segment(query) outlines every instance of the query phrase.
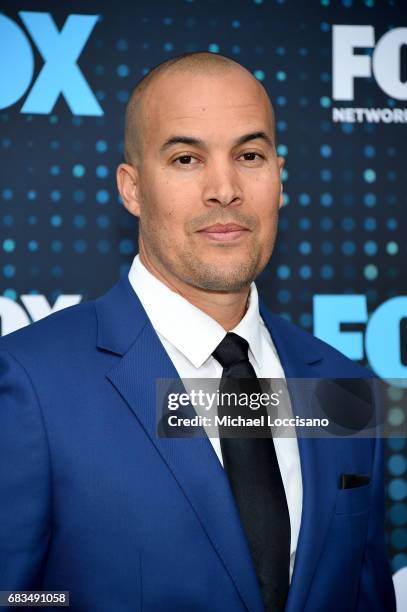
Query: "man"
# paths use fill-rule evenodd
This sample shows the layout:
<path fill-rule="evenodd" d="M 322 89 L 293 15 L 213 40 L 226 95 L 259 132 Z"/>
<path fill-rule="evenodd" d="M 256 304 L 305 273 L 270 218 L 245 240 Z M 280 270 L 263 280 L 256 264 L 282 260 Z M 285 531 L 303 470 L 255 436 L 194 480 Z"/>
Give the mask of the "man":
<path fill-rule="evenodd" d="M 323 343 L 260 306 L 254 280 L 265 267 L 273 249 L 282 197 L 281 174 L 283 159 L 276 154 L 273 108 L 263 87 L 246 69 L 228 58 L 207 53 L 193 53 L 162 63 L 137 85 L 126 113 L 125 159 L 117 171 L 118 188 L 128 212 L 139 217 L 139 253 L 126 277 L 99 299 L 64 310 L 2 339 L 0 346 L 1 439 L 0 448 L 0 590 L 69 590 L 71 609 L 87 611 L 254 611 L 395 610 L 394 594 L 385 548 L 382 440 L 297 438 L 244 440 L 159 438 L 156 432 L 156 380 L 162 378 L 249 378 L 256 386 L 258 378 L 359 378 L 367 372 Z M 339 488 L 341 474 L 370 474 L 370 482 L 353 482 L 360 486 Z"/>

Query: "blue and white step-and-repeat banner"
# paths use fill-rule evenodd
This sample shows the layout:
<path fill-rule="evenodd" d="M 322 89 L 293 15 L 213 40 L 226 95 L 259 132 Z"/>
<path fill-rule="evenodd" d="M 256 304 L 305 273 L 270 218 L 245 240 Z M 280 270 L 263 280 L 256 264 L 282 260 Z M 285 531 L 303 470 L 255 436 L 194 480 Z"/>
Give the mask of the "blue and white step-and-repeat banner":
<path fill-rule="evenodd" d="M 86 0 L 66 2 L 3 0 L 0 15 L 0 312 L 2 336 L 62 308 L 99 296 L 127 272 L 137 248 L 137 220 L 126 212 L 116 192 L 115 169 L 123 154 L 123 114 L 130 92 L 140 78 L 159 62 L 181 53 L 199 50 L 223 53 L 243 63 L 267 88 L 277 111 L 278 153 L 287 159 L 283 174 L 285 197 L 275 254 L 257 283 L 269 307 L 322 338 L 353 359 L 368 364 L 379 377 L 407 378 L 407 275 L 406 268 L 407 170 L 407 4 L 402 0 L 240 0 L 228 3 L 221 0 L 125 1 L 114 2 Z M 399 599 L 407 610 L 407 554 L 407 447 L 404 438 L 386 440 L 387 542 Z M 396 404 L 388 414 L 389 424 L 400 425 L 405 415 Z M 403 386 L 391 388 L 395 404 L 404 397 Z"/>

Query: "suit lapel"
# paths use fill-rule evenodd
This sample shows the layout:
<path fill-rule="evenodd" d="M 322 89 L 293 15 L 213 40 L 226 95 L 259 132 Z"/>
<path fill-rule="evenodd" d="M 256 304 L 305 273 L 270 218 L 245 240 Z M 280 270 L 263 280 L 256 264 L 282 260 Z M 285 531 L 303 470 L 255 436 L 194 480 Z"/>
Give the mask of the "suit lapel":
<path fill-rule="evenodd" d="M 299 435 L 298 440 L 303 487 L 303 503 L 300 529 L 294 568 L 285 612 L 294 612 L 305 609 L 307 597 L 318 562 L 334 508 L 336 492 L 337 456 L 337 441 L 333 438 L 306 438 Z M 321 363 L 323 359 L 322 353 L 316 349 L 317 343 L 310 337 L 299 330 L 294 332 L 283 319 L 269 312 L 264 305 L 260 304 L 261 315 L 269 330 L 278 353 L 286 377 L 294 379 L 322 377 Z M 289 386 L 292 402 L 293 415 L 304 416 L 304 405 L 308 398 L 304 396 L 304 386 L 296 386 L 295 381 Z M 307 384 L 305 388 L 310 394 L 312 386 Z"/>
<path fill-rule="evenodd" d="M 159 438 L 156 434 L 156 380 L 160 378 L 179 379 L 178 374 L 150 323 L 137 297 L 126 278 L 121 281 L 104 296 L 95 302 L 98 321 L 98 347 L 123 356 L 106 375 L 133 412 L 191 505 L 202 527 L 230 577 L 246 609 L 252 612 L 261 612 L 263 608 L 260 591 L 243 530 L 228 480 L 208 438 L 179 439 L 173 438 Z"/>

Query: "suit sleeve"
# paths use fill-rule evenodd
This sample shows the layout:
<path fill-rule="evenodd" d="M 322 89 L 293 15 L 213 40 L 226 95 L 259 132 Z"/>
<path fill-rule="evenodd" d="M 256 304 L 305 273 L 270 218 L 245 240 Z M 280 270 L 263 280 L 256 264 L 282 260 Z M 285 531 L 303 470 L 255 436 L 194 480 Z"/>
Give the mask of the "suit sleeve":
<path fill-rule="evenodd" d="M 41 588 L 42 577 L 47 549 L 50 537 L 50 470 L 49 449 L 40 406 L 34 387 L 27 373 L 16 359 L 2 350 L 0 354 L 0 545 L 0 590 L 28 590 Z"/>
<path fill-rule="evenodd" d="M 392 575 L 387 553 L 385 534 L 385 497 L 384 474 L 384 439 L 381 434 L 381 425 L 376 429 L 380 432 L 375 441 L 375 451 L 372 475 L 373 479 L 372 486 L 372 503 L 368 528 L 368 532 L 361 577 L 357 612 L 396 612 L 396 603 Z M 376 386 L 376 406 L 379 400 Z M 381 414 L 379 410 L 376 414 Z"/>

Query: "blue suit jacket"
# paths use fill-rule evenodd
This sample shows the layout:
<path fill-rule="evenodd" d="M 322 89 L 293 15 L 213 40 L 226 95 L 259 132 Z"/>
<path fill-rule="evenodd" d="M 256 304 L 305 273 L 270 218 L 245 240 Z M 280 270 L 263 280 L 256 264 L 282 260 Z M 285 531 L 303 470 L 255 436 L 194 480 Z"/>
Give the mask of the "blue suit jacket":
<path fill-rule="evenodd" d="M 263 608 L 259 587 L 228 480 L 208 439 L 165 439 L 156 437 L 155 392 L 156 378 L 177 378 L 177 374 L 126 277 L 101 298 L 63 310 L 0 339 L 0 590 L 70 590 L 71 609 L 87 612 L 171 611 L 178 612 L 260 612 Z M 391 611 L 395 609 L 392 581 L 385 550 L 382 440 L 298 438 L 303 482 L 303 511 L 295 565 L 286 608 L 287 612 L 350 611 Z M 275 344 L 287 377 L 364 377 L 367 372 L 327 345 L 261 306 L 261 313 Z M 371 483 L 354 489 L 338 489 L 340 473 L 371 473 Z"/>

